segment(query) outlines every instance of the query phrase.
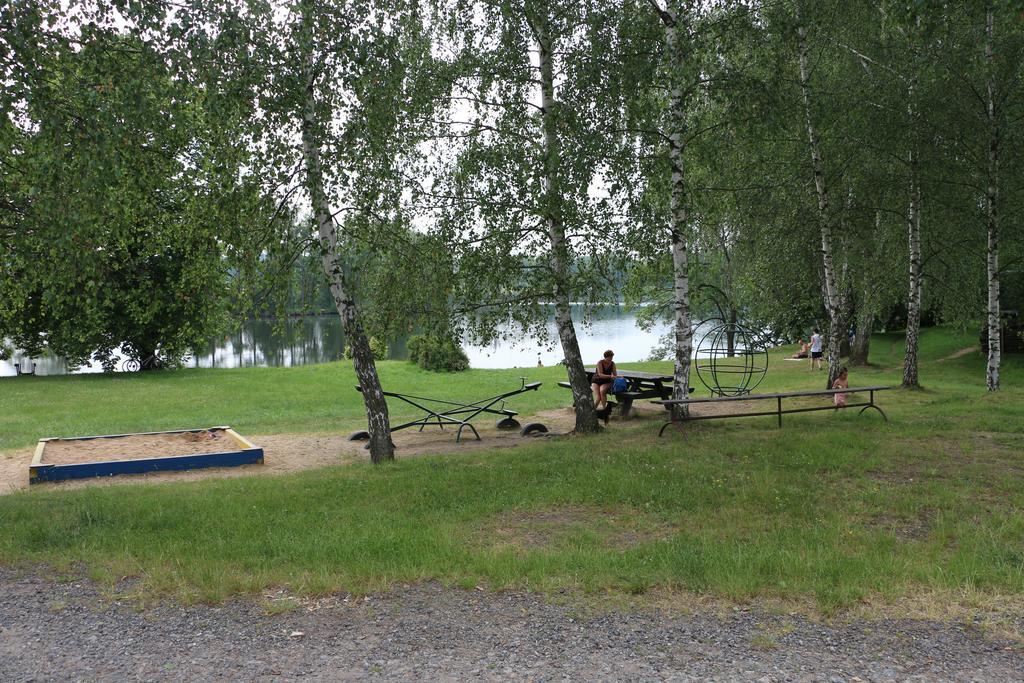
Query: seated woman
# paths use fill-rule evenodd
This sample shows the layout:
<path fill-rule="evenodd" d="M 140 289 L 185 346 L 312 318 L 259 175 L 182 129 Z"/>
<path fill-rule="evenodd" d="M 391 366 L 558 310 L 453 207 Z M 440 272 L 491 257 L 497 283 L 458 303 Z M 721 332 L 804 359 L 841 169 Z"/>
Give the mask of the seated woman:
<path fill-rule="evenodd" d="M 614 354 L 612 350 L 606 350 L 603 355 L 603 358 L 597 362 L 592 380 L 591 388 L 594 393 L 595 405 L 599 411 L 607 407 L 607 395 L 611 390 L 614 380 L 617 376 L 617 370 L 613 358 Z"/>
<path fill-rule="evenodd" d="M 797 359 L 805 359 L 809 356 L 810 343 L 805 342 L 801 338 L 798 342 L 801 350 L 793 354 L 790 358 Z"/>

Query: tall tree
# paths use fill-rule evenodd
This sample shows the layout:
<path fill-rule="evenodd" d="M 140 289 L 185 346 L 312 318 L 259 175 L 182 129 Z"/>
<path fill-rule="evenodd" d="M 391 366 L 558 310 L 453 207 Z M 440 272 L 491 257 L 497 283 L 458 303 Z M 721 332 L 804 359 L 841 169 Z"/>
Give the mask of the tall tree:
<path fill-rule="evenodd" d="M 999 390 L 1003 326 L 1001 311 L 1001 279 L 1007 264 L 1020 257 L 1019 220 L 1006 221 L 1006 216 L 1021 216 L 1024 167 L 1021 162 L 1024 139 L 1017 124 L 1024 119 L 1024 94 L 1020 85 L 1024 64 L 1024 38 L 1019 11 L 1004 2 L 949 6 L 940 17 L 945 39 L 939 67 L 944 75 L 943 87 L 951 94 L 940 111 L 945 131 L 943 141 L 950 173 L 950 193 L 957 198 L 959 216 L 951 212 L 953 221 L 960 217 L 964 241 L 984 257 L 982 297 L 969 297 L 983 309 L 988 347 L 985 383 L 990 392 Z M 979 263 L 960 257 L 960 267 Z M 1005 261 L 1007 248 L 1012 256 Z"/>
<path fill-rule="evenodd" d="M 642 3 L 627 3 L 620 15 L 622 38 L 617 46 L 624 114 L 619 130 L 627 163 L 619 161 L 614 168 L 624 170 L 614 189 L 627 204 L 626 211 L 636 227 L 627 234 L 625 247 L 636 251 L 639 258 L 653 257 L 656 263 L 667 250 L 670 257 L 670 270 L 674 368 L 673 398 L 688 397 L 693 339 L 692 251 L 702 230 L 720 237 L 712 248 L 725 266 L 729 264 L 728 226 L 711 219 L 713 203 L 705 187 L 716 148 L 720 151 L 725 132 L 738 119 L 744 86 L 742 69 L 735 61 L 735 35 L 746 29 L 745 10 L 739 3 L 715 2 L 700 5 L 688 2 L 648 0 Z M 700 278 L 700 286 L 721 293 L 707 278 Z M 653 240 L 636 239 L 637 229 L 650 233 Z M 686 404 L 672 406 L 680 416 L 688 410 Z M 721 302 L 735 314 L 733 303 Z M 728 266 L 718 272 L 732 273 Z"/>
<path fill-rule="evenodd" d="M 429 195 L 440 203 L 443 222 L 456 249 L 461 300 L 471 333 L 486 339 L 499 321 L 512 321 L 543 335 L 550 304 L 573 395 L 576 432 L 587 433 L 598 430 L 597 416 L 578 341 L 572 303 L 606 303 L 614 295 L 612 274 L 617 257 L 608 233 L 613 223 L 594 187 L 602 166 L 603 136 L 596 125 L 601 119 L 601 61 L 596 40 L 606 25 L 606 9 L 599 3 L 487 1 L 472 3 L 454 2 L 447 6 L 441 41 L 454 49 L 451 110 L 439 133 L 449 154 Z"/>
<path fill-rule="evenodd" d="M 989 391 L 998 391 L 1000 387 L 1001 343 L 1002 329 L 1000 311 L 999 246 L 999 164 L 1001 148 L 1001 113 L 997 108 L 997 78 L 994 67 L 994 43 L 995 21 L 993 7 L 990 2 L 986 7 L 985 22 L 985 43 L 984 52 L 987 75 L 985 86 L 985 107 L 988 132 L 988 149 L 986 173 L 985 210 L 986 246 L 987 305 L 986 318 L 988 345 L 986 373 L 986 384 Z"/>
<path fill-rule="evenodd" d="M 690 225 L 686 149 L 690 101 L 695 95 L 692 77 L 688 78 L 684 70 L 693 56 L 693 46 L 689 44 L 692 33 L 692 18 L 684 5 L 678 2 L 663 9 L 653 0 L 650 5 L 665 27 L 665 47 L 669 92 L 669 102 L 665 128 L 671 174 L 669 239 L 672 259 L 672 268 L 675 354 L 672 398 L 677 399 L 688 398 L 690 363 L 693 348 L 690 298 L 689 265 Z M 685 417 L 687 406 L 677 405 L 672 408 L 677 418 Z"/>
<path fill-rule="evenodd" d="M 304 195 L 312 211 L 324 274 L 354 357 L 354 363 L 366 406 L 370 437 L 369 448 L 373 463 L 394 459 L 387 408 L 355 293 L 358 274 L 352 262 L 409 234 L 404 208 L 402 168 L 415 168 L 417 119 L 430 95 L 416 79 L 430 51 L 421 29 L 417 2 L 356 0 L 343 5 L 307 0 L 285 8 L 242 1 L 174 8 L 174 12 L 146 8 L 161 33 L 177 45 L 182 65 L 217 94 L 212 102 L 249 109 L 251 116 L 237 131 L 237 144 L 253 151 L 252 173 L 262 179 L 265 191 L 284 205 Z"/>
<path fill-rule="evenodd" d="M 833 212 L 826 173 L 826 163 L 818 127 L 816 107 L 818 103 L 812 84 L 806 21 L 802 1 L 796 0 L 794 14 L 797 43 L 799 81 L 804 110 L 808 148 L 810 154 L 818 209 L 818 227 L 820 232 L 821 256 L 823 271 L 823 296 L 829 320 L 828 378 L 826 384 L 829 389 L 838 375 L 840 363 L 840 351 L 845 332 L 841 294 L 839 288 L 834 256 L 833 235 Z"/>
<path fill-rule="evenodd" d="M 221 122 L 202 111 L 203 92 L 171 70 L 156 47 L 99 17 L 84 25 L 53 4 L 5 5 L 1 17 L 7 59 L 3 64 L 7 83 L 0 114 L 0 155 L 6 208 L 0 220 L 4 248 L 0 261 L 0 332 L 29 353 L 47 348 L 76 366 L 92 358 L 112 370 L 119 350 L 152 369 L 157 352 L 164 363 L 174 363 L 226 325 L 230 286 L 223 245 L 235 241 L 245 223 L 262 221 L 268 209 L 251 183 L 238 178 L 245 156 L 225 154 L 218 141 Z"/>

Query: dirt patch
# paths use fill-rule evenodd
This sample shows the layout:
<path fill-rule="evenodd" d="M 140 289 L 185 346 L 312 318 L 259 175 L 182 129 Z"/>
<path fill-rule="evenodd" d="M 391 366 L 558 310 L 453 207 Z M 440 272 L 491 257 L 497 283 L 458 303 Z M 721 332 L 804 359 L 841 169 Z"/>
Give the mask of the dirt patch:
<path fill-rule="evenodd" d="M 477 530 L 475 537 L 478 545 L 501 549 L 533 550 L 551 548 L 574 542 L 591 535 L 607 548 L 623 550 L 648 542 L 666 538 L 676 531 L 674 527 L 651 519 L 647 516 L 632 510 L 605 510 L 583 507 L 559 507 L 539 510 L 514 510 L 501 513 L 486 522 Z"/>
<path fill-rule="evenodd" d="M 899 541 L 920 541 L 926 539 L 935 525 L 937 510 L 933 508 L 923 508 L 912 518 L 899 518 L 888 515 L 881 515 L 874 517 L 866 522 L 867 527 L 892 532 Z"/>
<path fill-rule="evenodd" d="M 173 434 L 144 434 L 91 439 L 55 439 L 46 442 L 43 454 L 43 463 L 57 465 L 195 455 L 226 452 L 240 450 L 240 445 L 222 429 L 211 429 L 202 431 Z"/>
<path fill-rule="evenodd" d="M 980 349 L 975 346 L 971 346 L 959 350 L 949 355 L 938 360 L 940 362 L 957 359 L 976 352 Z"/>
<path fill-rule="evenodd" d="M 696 404 L 690 407 L 691 414 L 695 416 L 722 415 L 722 416 L 752 412 L 760 412 L 774 408 L 774 403 L 767 401 L 727 401 L 725 402 Z"/>

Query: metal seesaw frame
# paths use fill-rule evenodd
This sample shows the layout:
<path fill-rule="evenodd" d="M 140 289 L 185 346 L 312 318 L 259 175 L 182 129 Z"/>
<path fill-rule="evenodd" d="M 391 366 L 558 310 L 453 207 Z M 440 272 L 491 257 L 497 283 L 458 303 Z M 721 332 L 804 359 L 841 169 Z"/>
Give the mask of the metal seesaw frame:
<path fill-rule="evenodd" d="M 517 389 L 471 403 L 458 402 L 386 391 L 382 392 L 384 396 L 398 399 L 426 413 L 421 418 L 391 427 L 390 431 L 394 432 L 405 428 L 418 426 L 421 433 L 425 427 L 436 425 L 443 430 L 445 425 L 458 425 L 456 443 L 460 443 L 463 428 L 469 427 L 478 441 L 482 439 L 470 421 L 483 413 L 502 416 L 499 424 L 515 417 L 519 413 L 504 408 L 505 400 L 511 397 L 531 390 L 535 391 L 541 386 L 542 382 L 527 383 L 525 377 L 521 377 L 522 386 Z M 369 438 L 368 431 L 360 431 L 352 434 L 349 440 L 365 440 Z M 511 428 L 519 427 L 518 422 L 512 420 Z M 355 386 L 356 390 L 362 392 L 362 386 Z M 493 407 L 500 402 L 501 408 Z M 448 405 L 449 409 L 441 409 Z M 431 406 L 441 406 L 436 409 Z"/>

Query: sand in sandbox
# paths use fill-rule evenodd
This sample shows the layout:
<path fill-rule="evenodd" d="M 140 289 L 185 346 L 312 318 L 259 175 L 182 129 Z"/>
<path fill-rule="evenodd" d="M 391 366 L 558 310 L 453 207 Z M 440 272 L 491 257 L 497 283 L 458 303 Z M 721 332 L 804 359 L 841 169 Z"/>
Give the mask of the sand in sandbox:
<path fill-rule="evenodd" d="M 43 464 L 73 464 L 194 455 L 237 451 L 242 448 L 237 441 L 220 429 L 168 434 L 131 435 L 80 440 L 68 439 L 55 439 L 46 442 L 42 460 Z"/>

